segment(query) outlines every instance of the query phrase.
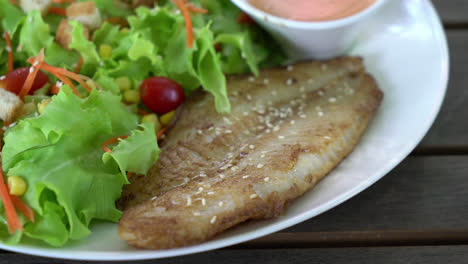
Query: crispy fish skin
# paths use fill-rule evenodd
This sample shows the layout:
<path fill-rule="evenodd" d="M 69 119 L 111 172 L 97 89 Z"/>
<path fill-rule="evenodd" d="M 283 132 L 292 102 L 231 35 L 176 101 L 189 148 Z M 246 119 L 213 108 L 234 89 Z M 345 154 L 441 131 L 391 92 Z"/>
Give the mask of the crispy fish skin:
<path fill-rule="evenodd" d="M 212 238 L 217 234 L 246 220 L 270 218 L 282 214 L 290 202 L 310 189 L 352 151 L 381 102 L 383 95 L 373 78 L 365 72 L 361 59 L 346 57 L 324 62 L 309 62 L 296 65 L 292 68 L 264 70 L 256 80 L 246 76 L 232 76 L 228 81 L 229 95 L 233 105 L 231 114 L 227 116 L 218 115 L 213 108 L 212 98 L 205 94 L 197 95 L 184 105 L 164 142 L 159 160 L 146 177 L 135 178 L 125 189 L 120 204 L 125 210 L 117 228 L 121 238 L 136 247 L 158 249 L 174 248 L 196 244 Z"/>

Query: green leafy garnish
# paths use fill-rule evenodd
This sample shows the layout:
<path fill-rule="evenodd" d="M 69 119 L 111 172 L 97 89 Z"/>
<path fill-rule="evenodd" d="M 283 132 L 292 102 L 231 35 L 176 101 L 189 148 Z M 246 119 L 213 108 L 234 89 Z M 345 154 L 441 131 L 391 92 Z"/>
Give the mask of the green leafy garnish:
<path fill-rule="evenodd" d="M 75 96 L 67 86 L 63 86 L 60 92 L 45 109 L 42 115 L 22 120 L 6 134 L 2 157 L 3 170 L 8 174 L 22 177 L 28 183 L 28 188 L 22 199 L 36 212 L 38 221 L 34 223 L 26 222 L 24 235 L 41 239 L 54 246 L 60 246 L 70 239 L 74 240 L 85 237 L 90 233 L 89 226 L 92 219 L 101 219 L 115 222 L 119 220 L 121 212 L 115 208 L 115 201 L 119 198 L 123 185 L 127 182 L 126 171 L 144 174 L 156 160 L 159 151 L 153 127 L 147 125 L 139 128 L 137 115 L 128 112 L 125 106 L 120 103 L 120 98 L 108 92 L 94 90 L 87 99 L 81 99 Z M 131 135 L 128 139 L 119 143 L 112 154 L 104 154 L 101 144 L 110 138 L 123 135 Z"/>

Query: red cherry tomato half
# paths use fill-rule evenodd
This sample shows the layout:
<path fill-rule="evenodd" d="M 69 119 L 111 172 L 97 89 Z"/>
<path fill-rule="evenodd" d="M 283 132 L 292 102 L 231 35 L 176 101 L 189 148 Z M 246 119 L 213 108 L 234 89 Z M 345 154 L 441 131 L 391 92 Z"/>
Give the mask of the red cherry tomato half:
<path fill-rule="evenodd" d="M 0 81 L 0 86 L 7 90 L 16 94 L 19 94 L 29 73 L 29 67 L 21 67 L 23 68 L 18 68 L 5 75 L 4 79 Z M 31 89 L 29 93 L 31 95 L 37 90 L 44 86 L 44 85 L 50 81 L 48 75 L 41 71 L 38 71 Z"/>
<path fill-rule="evenodd" d="M 180 105 L 184 102 L 185 98 L 184 91 L 181 85 L 174 81 L 170 79 L 163 77 L 150 77 L 143 81 L 140 87 L 140 94 L 142 102 L 152 111 L 159 114 L 164 114 L 174 110 Z"/>

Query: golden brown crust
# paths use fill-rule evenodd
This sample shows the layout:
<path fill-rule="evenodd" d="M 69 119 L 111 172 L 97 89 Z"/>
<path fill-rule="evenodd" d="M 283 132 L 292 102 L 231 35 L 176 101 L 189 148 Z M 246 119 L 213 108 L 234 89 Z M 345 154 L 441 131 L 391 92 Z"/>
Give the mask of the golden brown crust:
<path fill-rule="evenodd" d="M 129 243 L 138 247 L 159 249 L 186 246 L 208 240 L 224 230 L 250 219 L 260 219 L 274 217 L 283 213 L 289 203 L 311 188 L 342 160 L 354 147 L 380 103 L 382 95 L 375 82 L 365 71 L 360 58 L 340 58 L 331 61 L 302 63 L 291 68 L 266 70 L 255 80 L 245 76 L 231 76 L 228 82 L 232 111 L 229 116 L 221 116 L 212 109 L 212 97 L 200 94 L 189 100 L 181 110 L 162 147 L 160 158 L 148 176 L 132 179 L 132 183 L 125 188 L 120 205 L 126 209 L 119 225 L 119 235 Z"/>

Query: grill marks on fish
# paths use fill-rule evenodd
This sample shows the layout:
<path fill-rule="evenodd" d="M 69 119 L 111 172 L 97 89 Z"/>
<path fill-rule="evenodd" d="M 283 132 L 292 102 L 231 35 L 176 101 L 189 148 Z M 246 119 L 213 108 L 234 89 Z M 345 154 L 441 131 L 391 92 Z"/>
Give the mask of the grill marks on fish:
<path fill-rule="evenodd" d="M 277 216 L 283 212 L 288 203 L 310 189 L 346 156 L 356 144 L 381 101 L 382 95 L 372 78 L 365 73 L 361 60 L 357 58 L 342 58 L 324 62 L 312 62 L 295 65 L 293 70 L 277 69 L 263 71 L 259 78 L 252 80 L 245 76 L 233 76 L 228 79 L 229 95 L 233 106 L 230 116 L 217 115 L 212 106 L 212 98 L 208 95 L 200 93 L 187 102 L 177 116 L 177 120 L 163 143 L 160 158 L 147 176 L 134 179 L 125 189 L 119 205 L 126 209 L 119 225 L 119 235 L 133 246 L 148 248 L 169 248 L 189 245 L 207 240 L 226 229 L 249 219 L 261 219 Z"/>

